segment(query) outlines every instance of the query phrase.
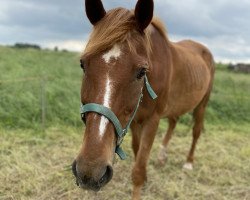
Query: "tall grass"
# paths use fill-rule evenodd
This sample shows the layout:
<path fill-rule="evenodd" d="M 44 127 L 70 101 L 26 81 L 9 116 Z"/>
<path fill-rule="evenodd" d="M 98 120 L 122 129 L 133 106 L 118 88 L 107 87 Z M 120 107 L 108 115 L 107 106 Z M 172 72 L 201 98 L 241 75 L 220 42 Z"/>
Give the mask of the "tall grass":
<path fill-rule="evenodd" d="M 219 66 L 216 72 L 215 76 L 215 80 L 213 90 L 208 108 L 207 115 L 207 119 L 213 121 L 226 123 L 233 122 L 241 124 L 242 123 L 249 123 L 250 121 L 250 74 L 236 73 L 227 70 L 226 66 Z"/>
<path fill-rule="evenodd" d="M 45 119 L 45 125 L 48 127 L 54 124 L 77 126 L 81 125 L 79 114 L 80 94 L 80 89 L 82 74 L 79 64 L 79 54 L 70 52 L 57 52 L 45 50 L 19 49 L 4 47 L 0 46 L 0 126 L 7 128 L 40 128 L 42 124 L 42 111 L 44 111 Z M 239 74 L 228 71 L 225 65 L 220 64 L 216 72 L 215 77 L 214 87 L 208 107 L 206 117 L 207 123 L 221 123 L 225 124 L 232 123 L 242 124 L 246 123 L 250 123 L 250 76 L 245 74 Z M 185 115 L 180 121 L 188 124 L 191 119 L 191 115 Z"/>
<path fill-rule="evenodd" d="M 40 128 L 42 121 L 42 110 L 45 110 L 46 121 L 47 127 L 55 123 L 59 123 L 67 125 L 75 125 L 80 124 L 79 116 L 80 88 L 82 73 L 79 66 L 79 56 L 75 53 L 64 52 L 42 51 L 30 49 L 20 49 L 0 47 L 0 72 L 0 125 L 4 127 L 33 128 Z"/>

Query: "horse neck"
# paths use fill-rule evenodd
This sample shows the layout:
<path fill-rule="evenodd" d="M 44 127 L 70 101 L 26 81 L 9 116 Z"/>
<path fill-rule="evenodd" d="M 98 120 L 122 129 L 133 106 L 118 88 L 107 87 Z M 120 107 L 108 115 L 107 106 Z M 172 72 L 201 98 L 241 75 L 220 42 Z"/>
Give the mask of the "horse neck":
<path fill-rule="evenodd" d="M 174 53 L 174 48 L 173 46 L 166 36 L 164 36 L 162 32 L 157 29 L 158 28 L 150 24 L 151 34 L 150 33 L 151 40 L 151 44 L 152 52 L 150 58 L 151 65 L 153 69 L 152 68 L 152 73 L 153 79 L 160 79 L 156 77 L 161 77 L 162 79 L 160 80 L 166 80 L 165 76 L 171 76 L 171 74 L 173 66 L 172 56 Z M 170 79 L 170 77 L 167 78 Z"/>

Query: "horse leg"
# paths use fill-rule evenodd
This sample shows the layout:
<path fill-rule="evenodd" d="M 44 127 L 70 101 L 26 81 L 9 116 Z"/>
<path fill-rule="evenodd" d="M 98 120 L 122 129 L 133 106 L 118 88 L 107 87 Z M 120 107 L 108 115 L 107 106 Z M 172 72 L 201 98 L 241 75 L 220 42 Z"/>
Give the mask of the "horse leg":
<path fill-rule="evenodd" d="M 143 185 L 146 180 L 146 167 L 152 145 L 157 131 L 158 125 L 160 120 L 158 116 L 153 116 L 153 117 L 146 121 L 143 126 L 142 129 L 141 135 L 139 148 L 137 154 L 132 172 L 133 190 L 132 199 L 135 200 L 139 200 L 141 191 Z"/>
<path fill-rule="evenodd" d="M 207 95 L 195 109 L 193 113 L 194 124 L 193 129 L 193 139 L 191 147 L 187 158 L 187 162 L 184 164 L 183 168 L 186 169 L 191 170 L 193 169 L 194 153 L 198 139 L 199 139 L 201 132 L 204 126 L 204 121 L 205 109 L 208 101 L 208 97 Z"/>
<path fill-rule="evenodd" d="M 140 142 L 141 132 L 142 128 L 140 124 L 134 122 L 131 124 L 132 138 L 132 147 L 135 157 L 136 160 L 137 153 L 139 149 Z"/>
<path fill-rule="evenodd" d="M 161 165 L 164 165 L 167 158 L 167 154 L 166 149 L 167 151 L 167 146 L 172 136 L 174 128 L 176 127 L 177 119 L 178 118 L 169 118 L 168 120 L 169 124 L 167 132 L 162 142 L 158 156 L 158 160 Z"/>

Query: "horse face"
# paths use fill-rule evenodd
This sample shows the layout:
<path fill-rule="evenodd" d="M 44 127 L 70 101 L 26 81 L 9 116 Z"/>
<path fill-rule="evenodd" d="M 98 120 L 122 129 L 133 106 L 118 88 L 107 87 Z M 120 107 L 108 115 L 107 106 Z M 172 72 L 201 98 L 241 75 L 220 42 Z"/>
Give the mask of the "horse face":
<path fill-rule="evenodd" d="M 134 22 L 136 30 L 131 30 L 131 37 L 135 41 L 130 43 L 126 42 L 118 42 L 109 48 L 94 54 L 82 57 L 81 64 L 85 75 L 82 83 L 81 94 L 81 100 L 83 104 L 92 103 L 100 104 L 112 110 L 119 120 L 124 128 L 131 117 L 139 99 L 143 88 L 144 82 L 143 78 L 147 70 L 149 70 L 148 53 L 145 49 L 145 44 L 137 41 L 144 41 L 142 31 L 148 24 L 138 25 L 135 18 Z M 113 173 L 112 166 L 114 158 L 117 139 L 113 124 L 105 117 L 94 112 L 90 112 L 85 115 L 85 121 L 86 127 L 84 135 L 83 142 L 80 152 L 72 166 L 72 170 L 76 178 L 78 185 L 86 189 L 98 190 L 111 180 Z M 100 1 L 91 1 L 86 1 L 86 9 L 87 15 L 93 25 L 99 22 L 106 14 Z M 92 2 L 95 2 L 99 14 L 93 17 L 92 6 L 88 5 Z M 133 51 L 130 48 L 133 42 Z M 135 16 L 140 14 L 135 14 Z"/>
<path fill-rule="evenodd" d="M 120 121 L 123 127 L 127 124 L 135 109 L 144 84 L 144 76 L 148 68 L 146 57 L 130 53 L 129 47 L 124 44 L 116 44 L 109 50 L 101 54 L 88 59 L 84 60 L 84 66 L 85 78 L 84 76 L 81 92 L 81 100 L 83 104 L 91 103 L 95 103 L 103 105 L 113 111 Z M 74 165 L 74 173 L 77 177 L 82 176 L 81 179 L 86 181 L 79 182 L 79 184 L 88 185 L 90 189 L 98 189 L 112 178 L 112 166 L 117 139 L 113 124 L 105 117 L 95 113 L 86 113 L 85 119 L 86 127 L 82 147 Z M 87 180 L 91 181 L 89 186 Z"/>

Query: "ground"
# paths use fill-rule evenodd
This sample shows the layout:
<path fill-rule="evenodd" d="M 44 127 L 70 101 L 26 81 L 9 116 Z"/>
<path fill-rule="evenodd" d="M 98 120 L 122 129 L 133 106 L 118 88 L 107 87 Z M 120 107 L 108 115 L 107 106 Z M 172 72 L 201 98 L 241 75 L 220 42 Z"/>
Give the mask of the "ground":
<path fill-rule="evenodd" d="M 85 191 L 77 187 L 69 166 L 77 154 L 80 147 L 82 137 L 79 129 L 67 127 L 52 127 L 43 132 L 34 133 L 34 130 L 10 130 L 2 129 L 0 133 L 1 138 L 0 157 L 0 183 L 2 183 L 0 194 L 0 199 L 38 199 L 42 200 L 55 199 L 81 199 L 85 200 L 94 199 L 100 200 L 113 199 L 130 199 L 132 184 L 130 176 L 133 162 L 133 155 L 130 146 L 131 138 L 129 134 L 123 145 L 129 156 L 127 160 L 121 161 L 117 157 L 114 166 L 114 176 L 111 182 L 98 193 Z M 159 166 L 157 160 L 157 154 L 164 131 L 166 125 L 166 121 L 162 121 L 152 150 L 148 168 L 148 180 L 143 190 L 142 199 L 149 200 L 153 199 L 166 200 L 178 199 L 181 200 L 191 199 L 196 200 L 209 199 L 220 200 L 224 199 L 229 200 L 250 200 L 250 135 L 248 134 L 249 126 L 240 127 L 234 126 L 215 126 L 209 125 L 201 136 L 196 153 L 196 159 L 193 171 L 187 171 L 182 169 L 191 141 L 191 131 L 190 126 L 179 124 L 171 141 L 169 147 L 169 156 L 166 165 L 162 167 Z"/>

